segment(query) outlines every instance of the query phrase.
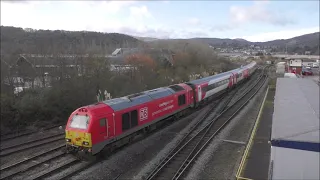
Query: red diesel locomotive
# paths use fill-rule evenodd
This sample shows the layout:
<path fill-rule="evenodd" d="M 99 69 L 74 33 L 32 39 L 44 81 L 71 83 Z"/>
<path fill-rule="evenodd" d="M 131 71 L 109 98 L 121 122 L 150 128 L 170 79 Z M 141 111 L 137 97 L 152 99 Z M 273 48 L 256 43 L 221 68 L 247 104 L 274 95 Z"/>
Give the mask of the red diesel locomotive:
<path fill-rule="evenodd" d="M 251 75 L 256 70 L 256 61 L 237 69 L 212 76 L 199 79 L 185 83 L 178 84 L 167 87 L 163 87 L 134 94 L 125 97 L 117 98 L 82 107 L 74 111 L 69 118 L 66 127 L 66 146 L 68 152 L 76 152 L 82 154 L 87 154 L 94 155 L 98 153 L 104 148 L 110 151 L 131 141 L 136 135 L 156 129 L 156 125 L 161 121 L 170 117 L 179 117 L 183 115 L 190 109 L 196 107 L 204 101 L 210 98 L 214 97 L 231 88 Z"/>

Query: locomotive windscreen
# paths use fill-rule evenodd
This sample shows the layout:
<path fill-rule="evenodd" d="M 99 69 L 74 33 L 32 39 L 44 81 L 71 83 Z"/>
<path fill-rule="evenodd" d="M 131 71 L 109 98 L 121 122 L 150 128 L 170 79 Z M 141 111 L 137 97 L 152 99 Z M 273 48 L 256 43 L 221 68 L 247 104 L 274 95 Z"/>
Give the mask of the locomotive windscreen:
<path fill-rule="evenodd" d="M 81 115 L 74 115 L 71 122 L 70 127 L 73 128 L 82 129 L 86 129 L 88 128 L 89 120 L 89 116 Z"/>

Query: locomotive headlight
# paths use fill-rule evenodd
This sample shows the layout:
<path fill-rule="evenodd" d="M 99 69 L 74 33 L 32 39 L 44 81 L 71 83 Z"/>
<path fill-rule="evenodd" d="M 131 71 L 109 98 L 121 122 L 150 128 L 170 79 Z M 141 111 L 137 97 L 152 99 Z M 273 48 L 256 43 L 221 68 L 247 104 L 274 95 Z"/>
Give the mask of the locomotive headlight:
<path fill-rule="evenodd" d="M 71 140 L 70 139 L 66 139 L 66 142 L 71 142 Z"/>
<path fill-rule="evenodd" d="M 83 142 L 83 145 L 89 145 L 89 143 L 87 142 Z"/>

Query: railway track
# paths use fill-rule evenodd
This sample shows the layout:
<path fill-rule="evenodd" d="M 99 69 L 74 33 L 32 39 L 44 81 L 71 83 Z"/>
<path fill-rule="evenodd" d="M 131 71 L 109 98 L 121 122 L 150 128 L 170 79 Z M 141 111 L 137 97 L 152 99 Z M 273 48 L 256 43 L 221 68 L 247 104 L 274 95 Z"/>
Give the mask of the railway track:
<path fill-rule="evenodd" d="M 182 178 L 188 167 L 190 166 L 197 156 L 206 146 L 227 124 L 253 97 L 260 89 L 264 84 L 267 79 L 267 75 L 265 73 L 265 68 L 261 75 L 252 87 L 251 87 L 240 97 L 234 103 L 229 106 L 222 112 L 217 116 L 212 119 L 207 125 L 197 132 L 193 132 L 195 128 L 191 129 L 189 133 L 184 138 L 158 165 L 150 174 L 148 174 L 146 179 L 175 179 Z"/>
<path fill-rule="evenodd" d="M 61 144 L 61 145 L 47 151 L 28 158 L 26 158 L 23 160 L 0 169 L 0 175 L 1 173 L 0 179 L 9 179 L 20 174 L 29 170 L 41 164 L 48 162 L 48 161 L 61 156 L 65 154 L 66 153 L 62 152 L 63 148 L 65 145 L 66 144 Z"/>
<path fill-rule="evenodd" d="M 63 153 L 57 153 L 56 151 L 56 153 L 49 156 L 45 159 L 41 159 L 41 161 L 36 163 L 31 166 L 27 167 L 29 168 L 22 169 L 14 173 L 9 175 L 6 179 L 43 179 L 48 177 L 52 174 L 60 170 L 68 167 L 72 167 L 73 165 L 77 163 L 81 163 L 81 161 L 77 159 L 75 159 L 72 155 Z"/>
<path fill-rule="evenodd" d="M 62 137 L 60 136 L 66 133 L 64 132 L 60 133 L 59 133 L 45 137 L 37 139 L 35 139 L 21 143 L 12 145 L 11 146 L 1 147 L 0 146 L 0 151 L 6 150 L 18 147 L 19 146 L 25 145 L 31 143 L 33 143 L 39 141 L 50 139 L 54 137 L 60 137 L 58 136 Z"/>
<path fill-rule="evenodd" d="M 20 144 L 7 147 L 1 149 L 0 156 L 1 157 L 7 156 L 12 154 L 16 153 L 33 148 L 56 142 L 65 140 L 64 139 L 64 132 L 63 134 L 59 134 L 51 136 L 44 138 L 31 141 L 23 143 Z"/>
<path fill-rule="evenodd" d="M 20 137 L 29 135 L 34 134 L 40 131 L 38 130 L 24 130 L 20 131 L 17 131 L 9 133 L 3 134 L 1 134 L 1 140 L 2 142 L 13 139 Z M 66 124 L 61 124 L 57 125 L 51 126 L 41 129 L 44 131 L 56 128 L 60 126 L 64 126 Z"/>

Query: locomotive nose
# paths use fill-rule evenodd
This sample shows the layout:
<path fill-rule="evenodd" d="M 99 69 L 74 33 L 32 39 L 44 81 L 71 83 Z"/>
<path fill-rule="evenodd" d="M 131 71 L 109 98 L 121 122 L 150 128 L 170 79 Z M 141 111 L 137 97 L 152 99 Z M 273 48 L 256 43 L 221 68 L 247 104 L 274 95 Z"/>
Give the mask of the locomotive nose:
<path fill-rule="evenodd" d="M 66 142 L 70 144 L 71 145 L 82 147 L 91 147 L 91 135 L 90 133 L 75 131 L 66 131 Z"/>

